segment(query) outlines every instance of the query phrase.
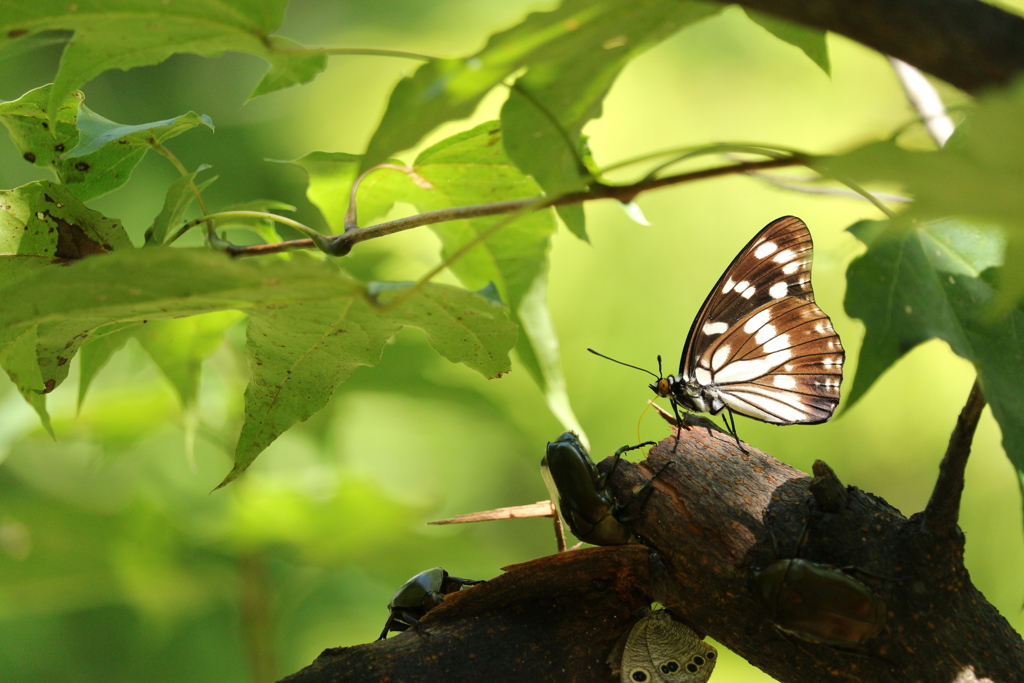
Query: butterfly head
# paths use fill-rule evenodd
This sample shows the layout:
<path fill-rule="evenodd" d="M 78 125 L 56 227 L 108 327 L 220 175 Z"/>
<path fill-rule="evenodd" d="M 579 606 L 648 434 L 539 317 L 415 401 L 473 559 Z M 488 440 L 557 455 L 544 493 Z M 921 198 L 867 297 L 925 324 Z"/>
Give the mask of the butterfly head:
<path fill-rule="evenodd" d="M 660 397 L 669 397 L 671 393 L 671 384 L 668 378 L 661 377 L 656 382 L 649 385 L 650 389 Z"/>

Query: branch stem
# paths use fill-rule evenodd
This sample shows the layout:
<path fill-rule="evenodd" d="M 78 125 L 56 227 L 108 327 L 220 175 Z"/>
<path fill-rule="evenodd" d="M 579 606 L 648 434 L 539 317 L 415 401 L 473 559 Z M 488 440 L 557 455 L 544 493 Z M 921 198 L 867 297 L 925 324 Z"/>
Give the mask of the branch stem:
<path fill-rule="evenodd" d="M 555 198 L 534 197 L 525 199 L 455 207 L 427 212 L 363 228 L 349 230 L 329 239 L 328 253 L 338 256 L 346 255 L 356 243 L 418 227 L 441 222 L 517 212 L 532 205 L 536 208 L 577 204 L 600 199 L 614 199 L 627 203 L 643 192 L 688 182 L 748 172 L 807 164 L 807 159 L 800 154 L 789 157 L 752 162 L 746 162 L 676 174 L 659 178 L 647 179 L 631 184 L 615 186 L 598 185 L 583 191 L 571 193 Z M 254 256 L 298 249 L 307 249 L 316 247 L 312 239 L 301 239 L 269 245 L 231 246 L 226 251 L 234 256 Z M 283 222 L 281 217 L 274 216 L 275 220 Z"/>
<path fill-rule="evenodd" d="M 934 488 L 924 513 L 924 528 L 933 535 L 941 537 L 950 536 L 955 534 L 964 482 L 964 473 L 971 449 L 974 434 L 982 411 L 986 404 L 986 400 L 976 379 L 966 402 L 959 415 L 949 441 L 945 455 L 939 467 L 939 474 Z"/>

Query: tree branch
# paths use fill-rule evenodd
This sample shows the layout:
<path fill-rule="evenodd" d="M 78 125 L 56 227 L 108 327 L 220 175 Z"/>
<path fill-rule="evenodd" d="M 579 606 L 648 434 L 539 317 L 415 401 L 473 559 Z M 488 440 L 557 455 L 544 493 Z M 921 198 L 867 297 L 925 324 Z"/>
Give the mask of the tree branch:
<path fill-rule="evenodd" d="M 964 483 L 964 473 L 970 453 L 974 434 L 982 411 L 987 403 L 977 380 L 975 380 L 967 400 L 959 415 L 948 444 L 946 452 L 940 464 L 937 481 L 923 515 L 922 523 L 927 530 L 935 536 L 959 539 L 960 535 L 957 529 L 958 515 Z"/>
<path fill-rule="evenodd" d="M 363 228 L 353 229 L 329 238 L 331 254 L 342 256 L 349 253 L 355 244 L 417 227 L 448 221 L 511 213 L 533 205 L 537 208 L 577 204 L 600 199 L 616 199 L 623 202 L 630 202 L 640 193 L 673 185 L 729 175 L 804 164 L 807 160 L 799 155 L 784 158 L 734 164 L 639 181 L 628 185 L 597 185 L 587 190 L 549 199 L 541 197 L 448 208 L 423 213 Z M 226 252 L 237 257 L 263 255 L 298 249 L 310 249 L 316 246 L 310 238 L 271 244 L 227 247 Z"/>
<path fill-rule="evenodd" d="M 1024 69 L 1024 18 L 977 0 L 840 0 L 739 0 L 736 4 L 808 26 L 841 34 L 881 53 L 895 57 L 972 94 L 1006 84 Z"/>
<path fill-rule="evenodd" d="M 973 586 L 958 554 L 935 551 L 950 544 L 876 497 L 843 485 L 824 463 L 816 464 L 814 479 L 747 445 L 741 453 L 732 437 L 693 421 L 681 432 L 676 451 L 674 436 L 661 442 L 642 463 L 620 462 L 610 484 L 622 501 L 669 462 L 673 463 L 656 478 L 642 518 L 631 525 L 649 546 L 626 546 L 565 552 L 511 568 L 507 574 L 449 597 L 423 620 L 425 633 L 407 632 L 383 642 L 325 651 L 312 665 L 285 680 L 289 683 L 395 680 L 494 681 L 614 681 L 604 661 L 613 644 L 648 601 L 657 600 L 700 634 L 707 634 L 780 681 L 804 683 L 838 680 L 871 682 L 952 681 L 972 666 L 978 675 L 1003 683 L 1024 680 L 1024 642 Z M 844 649 L 788 636 L 773 625 L 753 583 L 754 573 L 783 557 L 843 568 L 886 604 L 887 622 L 881 633 L 855 649 Z"/>

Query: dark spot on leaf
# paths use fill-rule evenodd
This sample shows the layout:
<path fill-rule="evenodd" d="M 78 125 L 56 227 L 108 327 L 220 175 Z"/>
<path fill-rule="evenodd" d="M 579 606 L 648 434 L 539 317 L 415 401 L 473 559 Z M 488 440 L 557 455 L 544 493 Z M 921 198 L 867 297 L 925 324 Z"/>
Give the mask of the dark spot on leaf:
<path fill-rule="evenodd" d="M 26 29 L 13 29 L 8 32 L 8 38 L 13 39 L 26 35 L 29 31 Z"/>
<path fill-rule="evenodd" d="M 62 366 L 68 362 L 67 358 L 57 356 L 58 364 L 58 366 Z"/>
<path fill-rule="evenodd" d="M 48 122 L 44 122 L 46 121 L 42 122 L 42 126 L 44 129 L 48 129 L 49 127 Z"/>
<path fill-rule="evenodd" d="M 54 149 L 59 153 L 61 153 L 65 151 L 65 145 L 62 143 L 56 145 Z"/>
<path fill-rule="evenodd" d="M 48 393 L 52 392 L 55 387 L 56 383 L 54 379 L 49 379 L 44 382 L 45 389 L 43 393 Z"/>
<path fill-rule="evenodd" d="M 54 256 L 59 259 L 76 260 L 87 256 L 107 253 L 102 245 L 86 234 L 84 230 L 79 226 L 47 212 L 47 216 L 56 222 L 56 229 L 58 233 L 57 246 Z"/>
<path fill-rule="evenodd" d="M 83 172 L 88 171 L 90 167 L 88 163 L 84 162 L 79 162 L 74 165 L 76 169 Z"/>
<path fill-rule="evenodd" d="M 30 152 L 26 152 L 23 156 L 23 158 L 27 161 L 31 163 L 35 163 L 36 159 L 36 155 L 34 153 Z"/>

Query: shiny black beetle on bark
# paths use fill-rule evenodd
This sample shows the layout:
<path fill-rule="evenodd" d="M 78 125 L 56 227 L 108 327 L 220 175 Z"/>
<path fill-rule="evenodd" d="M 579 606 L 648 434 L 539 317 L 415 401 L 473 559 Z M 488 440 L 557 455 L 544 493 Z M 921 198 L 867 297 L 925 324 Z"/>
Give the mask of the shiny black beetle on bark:
<path fill-rule="evenodd" d="M 755 571 L 753 581 L 758 595 L 768 611 L 769 618 L 775 626 L 781 630 L 809 641 L 840 647 L 856 648 L 882 631 L 887 619 L 886 604 L 868 585 L 853 576 L 856 572 L 868 574 L 862 570 L 819 563 L 800 558 L 778 559 L 762 571 Z M 805 521 L 797 551 L 804 545 L 808 531 L 809 516 Z M 769 525 L 768 530 L 775 546 L 775 537 Z"/>
<path fill-rule="evenodd" d="M 441 603 L 446 595 L 459 591 L 463 586 L 477 584 L 483 581 L 469 580 L 449 575 L 447 571 L 440 567 L 436 567 L 421 572 L 410 579 L 396 592 L 388 604 L 389 616 L 382 632 L 378 640 L 386 639 L 388 633 L 404 631 L 410 628 L 419 629 L 419 621 L 428 611 Z"/>
<path fill-rule="evenodd" d="M 554 441 L 548 443 L 545 455 L 541 462 L 541 471 L 553 503 L 564 522 L 579 540 L 596 545 L 617 545 L 635 542 L 635 537 L 624 522 L 629 520 L 621 514 L 628 503 L 621 505 L 617 503 L 607 482 L 623 453 L 656 443 L 647 442 L 633 446 L 624 446 L 615 452 L 613 461 L 606 473 L 600 473 L 575 433 L 565 432 Z M 638 496 L 649 486 L 649 482 L 633 496 Z"/>

